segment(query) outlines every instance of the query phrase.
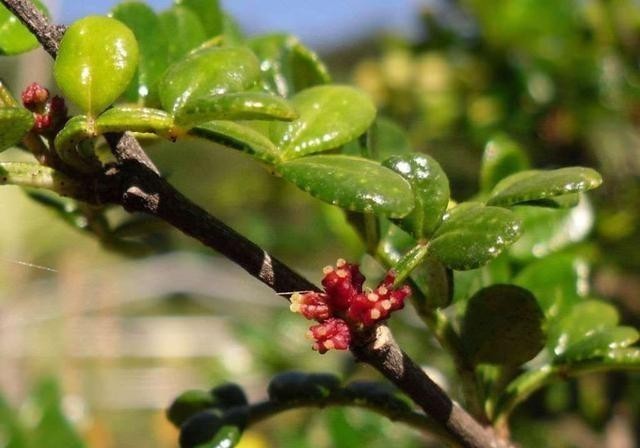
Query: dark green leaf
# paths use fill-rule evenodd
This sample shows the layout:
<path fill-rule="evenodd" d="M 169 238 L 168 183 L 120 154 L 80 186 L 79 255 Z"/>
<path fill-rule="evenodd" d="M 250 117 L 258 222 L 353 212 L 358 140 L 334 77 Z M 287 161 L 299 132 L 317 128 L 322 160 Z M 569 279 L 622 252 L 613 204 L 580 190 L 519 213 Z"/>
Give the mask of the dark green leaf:
<path fill-rule="evenodd" d="M 281 97 L 265 93 L 253 92 L 235 92 L 237 93 L 216 94 L 199 97 L 189 102 L 183 107 L 178 110 L 175 117 L 178 124 L 188 127 L 214 120 L 279 120 L 290 121 L 297 118 L 297 113 L 291 104 Z"/>
<path fill-rule="evenodd" d="M 298 119 L 289 123 L 270 122 L 269 133 L 270 137 L 283 152 L 283 156 L 287 160 L 339 147 L 363 134 L 370 125 L 375 117 L 375 107 L 369 97 L 362 92 L 351 87 L 338 85 L 312 87 L 303 91 L 293 97 L 292 102 L 299 115 Z"/>
<path fill-rule="evenodd" d="M 419 243 L 410 250 L 395 264 L 393 268 L 396 273 L 396 278 L 393 286 L 401 285 L 404 281 L 412 272 L 412 271 L 424 261 L 428 252 L 428 246 L 423 243 Z"/>
<path fill-rule="evenodd" d="M 70 26 L 63 36 L 54 66 L 54 76 L 58 85 L 66 97 L 81 107 L 84 112 L 91 116 L 96 116 L 120 96 L 128 86 L 136 71 L 138 60 L 138 46 L 133 32 L 122 23 L 112 18 L 94 16 L 90 16 L 79 20 Z"/>
<path fill-rule="evenodd" d="M 186 106 L 189 101 L 203 97 L 247 90 L 256 84 L 260 75 L 259 62 L 255 56 L 250 50 L 240 47 L 233 47 L 229 48 L 208 48 L 194 53 L 172 65 L 165 73 L 160 83 L 160 96 L 162 105 L 166 111 L 173 113 Z"/>
<path fill-rule="evenodd" d="M 196 14 L 190 9 L 183 6 L 176 5 L 159 14 L 160 23 L 163 31 L 168 42 L 168 59 L 170 62 L 179 60 L 206 41 L 207 37 L 202 23 Z"/>
<path fill-rule="evenodd" d="M 514 365 L 521 364 L 533 358 L 544 346 L 544 334 L 542 328 L 544 318 L 535 298 L 528 290 L 512 285 L 493 285 L 479 291 L 469 300 L 462 325 L 462 338 L 466 353 L 469 358 L 474 364 L 483 363 Z"/>
<path fill-rule="evenodd" d="M 570 209 L 555 209 L 525 206 L 516 206 L 512 210 L 523 222 L 524 233 L 521 239 L 512 246 L 509 251 L 510 255 L 519 260 L 529 260 L 542 257 L 564 248 L 573 243 L 581 241 L 586 237 L 591 229 L 594 220 L 592 208 L 587 198 L 583 197 L 577 207 Z"/>
<path fill-rule="evenodd" d="M 185 7 L 191 10 L 200 20 L 207 37 L 213 37 L 221 34 L 223 29 L 223 14 L 218 0 L 177 0 L 177 4 Z"/>
<path fill-rule="evenodd" d="M 517 143 L 505 136 L 497 136 L 488 142 L 484 150 L 482 161 L 482 166 L 480 176 L 481 191 L 488 193 L 500 181 L 506 177 L 515 173 L 529 169 L 529 162 L 526 154 Z"/>
<path fill-rule="evenodd" d="M 399 226 L 417 238 L 428 237 L 433 233 L 440 223 L 448 204 L 450 192 L 448 178 L 438 163 L 432 157 L 422 154 L 412 153 L 406 155 L 394 156 L 383 162 L 383 165 L 398 173 L 409 182 L 414 192 L 415 206 L 412 213 L 397 222 Z"/>
<path fill-rule="evenodd" d="M 214 399 L 208 391 L 200 390 L 189 390 L 180 394 L 173 402 L 167 410 L 167 419 L 177 427 L 180 427 L 186 420 L 196 414 L 214 406 Z"/>
<path fill-rule="evenodd" d="M 14 55 L 26 52 L 34 49 L 38 47 L 39 43 L 35 36 L 3 5 L 0 4 L 0 54 L 5 55 Z M 48 17 L 49 13 L 47 9 L 40 0 L 32 0 L 32 3 L 43 13 Z"/>
<path fill-rule="evenodd" d="M 278 150 L 270 140 L 262 134 L 244 125 L 229 121 L 211 121 L 202 125 L 193 128 L 189 133 L 229 147 L 243 151 L 256 158 L 271 164 L 277 163 L 280 159 L 280 155 Z"/>
<path fill-rule="evenodd" d="M 411 405 L 399 395 L 398 391 L 388 384 L 368 381 L 354 381 L 344 386 L 344 392 L 350 399 L 361 403 L 370 404 L 371 406 L 383 408 L 391 412 L 410 412 L 412 409 Z"/>
<path fill-rule="evenodd" d="M 248 405 L 248 401 L 245 392 L 239 385 L 232 383 L 227 383 L 215 387 L 210 392 L 212 397 L 214 398 L 216 407 L 224 410 L 229 408 Z"/>
<path fill-rule="evenodd" d="M 333 374 L 314 373 L 310 374 L 296 371 L 292 371 L 279 374 L 273 377 L 268 386 L 268 391 L 269 399 L 275 402 L 284 402 L 317 400 L 326 398 L 339 387 L 340 383 L 339 379 Z"/>
<path fill-rule="evenodd" d="M 378 213 L 395 217 L 404 217 L 413 209 L 414 201 L 410 185 L 403 178 L 392 171 L 370 160 L 353 157 L 336 155 L 321 155 L 302 158 L 280 164 L 277 169 L 284 178 L 315 197 L 329 203 L 354 211 Z"/>
<path fill-rule="evenodd" d="M 330 82 L 330 77 L 326 68 L 318 56 L 302 44 L 295 36 L 283 34 L 268 34 L 251 39 L 248 43 L 260 60 L 265 87 L 270 91 L 284 97 L 289 97 L 307 88 Z"/>
<path fill-rule="evenodd" d="M 19 142 L 26 133 L 32 128 L 34 121 L 33 114 L 27 110 L 21 107 L 0 107 L 0 152 L 10 147 Z"/>
<path fill-rule="evenodd" d="M 496 207 L 486 207 L 478 203 L 462 203 L 445 214 L 442 223 L 433 236 L 430 242 L 430 252 L 447 266 L 453 269 L 460 270 L 474 269 L 480 267 L 499 255 L 503 250 L 515 242 L 521 234 L 521 221 L 516 215 L 507 209 Z"/>
<path fill-rule="evenodd" d="M 500 181 L 493 189 L 486 204 L 506 207 L 521 203 L 533 202 L 567 194 L 584 192 L 598 187 L 602 181 L 601 176 L 593 169 L 581 167 L 571 167 L 548 171 L 541 171 L 535 170 L 523 171 L 512 175 Z"/>
<path fill-rule="evenodd" d="M 162 30 L 159 18 L 147 4 L 137 1 L 130 1 L 118 4 L 112 11 L 112 16 L 126 25 L 132 30 L 138 42 L 140 54 L 140 58 L 136 74 L 123 96 L 129 101 L 147 105 L 157 100 L 157 85 L 163 72 L 168 66 L 169 62 L 167 50 L 169 43 L 166 35 Z"/>

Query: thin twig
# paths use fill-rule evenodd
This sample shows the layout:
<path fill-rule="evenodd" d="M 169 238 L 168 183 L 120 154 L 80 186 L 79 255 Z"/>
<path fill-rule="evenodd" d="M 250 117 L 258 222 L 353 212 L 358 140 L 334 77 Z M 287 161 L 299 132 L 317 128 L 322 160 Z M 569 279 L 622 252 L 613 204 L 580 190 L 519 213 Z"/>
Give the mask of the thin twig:
<path fill-rule="evenodd" d="M 126 134 L 109 136 L 108 140 L 118 164 L 86 184 L 95 203 L 109 202 L 121 205 L 127 210 L 141 212 L 158 217 L 237 263 L 252 275 L 279 293 L 286 293 L 299 290 L 317 290 L 316 286 L 255 244 L 245 238 L 187 199 L 163 178 L 135 138 Z M 352 351 L 359 360 L 372 365 L 412 399 L 449 434 L 464 447 L 480 448 L 508 446 L 477 422 L 463 409 L 451 400 L 397 345 L 387 327 L 381 325 L 370 341 L 353 347 Z M 51 25 L 43 15 L 27 0 L 1 0 L 36 36 L 51 56 L 55 58 L 64 28 Z"/>

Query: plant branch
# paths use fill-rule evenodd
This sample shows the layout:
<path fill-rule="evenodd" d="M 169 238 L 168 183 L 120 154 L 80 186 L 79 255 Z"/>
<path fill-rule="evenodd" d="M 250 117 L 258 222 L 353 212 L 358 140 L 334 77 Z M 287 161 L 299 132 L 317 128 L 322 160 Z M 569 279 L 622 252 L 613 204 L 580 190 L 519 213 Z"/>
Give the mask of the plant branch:
<path fill-rule="evenodd" d="M 117 134 L 106 137 L 119 164 L 107 168 L 104 174 L 86 183 L 94 203 L 113 203 L 122 205 L 126 210 L 141 212 L 160 218 L 235 262 L 277 292 L 283 294 L 301 290 L 317 290 L 316 286 L 252 242 L 228 227 L 182 195 L 162 177 L 135 138 L 126 134 Z M 483 427 L 458 405 L 451 400 L 396 344 L 387 327 L 381 325 L 366 343 L 353 346 L 352 351 L 358 359 L 371 365 L 378 370 L 414 401 L 455 440 L 463 446 L 477 448 L 506 446 L 487 429 Z M 1 0 L 3 4 L 28 26 L 49 53 L 55 58 L 63 28 L 50 25 L 46 19 L 28 0 Z"/>

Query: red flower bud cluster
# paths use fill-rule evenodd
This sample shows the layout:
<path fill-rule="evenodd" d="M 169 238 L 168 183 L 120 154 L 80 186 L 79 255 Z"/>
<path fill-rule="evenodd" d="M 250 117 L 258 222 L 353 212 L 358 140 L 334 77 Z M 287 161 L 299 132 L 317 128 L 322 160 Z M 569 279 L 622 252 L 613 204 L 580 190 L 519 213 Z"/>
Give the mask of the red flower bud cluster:
<path fill-rule="evenodd" d="M 346 350 L 350 345 L 352 333 L 373 325 L 389 317 L 390 313 L 403 307 L 404 301 L 411 293 L 409 286 L 405 285 L 394 290 L 395 273 L 389 272 L 381 283 L 373 290 L 363 287 L 365 277 L 360 273 L 358 265 L 348 263 L 340 258 L 335 267 L 327 266 L 323 271 L 325 275 L 322 281 L 325 291 L 320 293 L 314 291 L 292 294 L 290 310 L 302 314 L 306 319 L 315 320 L 320 323 L 311 327 L 308 334 L 315 342 L 313 348 L 321 353 L 334 349 Z"/>
<path fill-rule="evenodd" d="M 63 127 L 68 118 L 67 113 L 67 108 L 63 99 L 57 95 L 50 99 L 50 91 L 39 84 L 34 82 L 23 91 L 21 96 L 24 107 L 34 113 L 35 121 L 33 129 L 36 133 L 45 134 L 49 133 L 54 134 Z"/>

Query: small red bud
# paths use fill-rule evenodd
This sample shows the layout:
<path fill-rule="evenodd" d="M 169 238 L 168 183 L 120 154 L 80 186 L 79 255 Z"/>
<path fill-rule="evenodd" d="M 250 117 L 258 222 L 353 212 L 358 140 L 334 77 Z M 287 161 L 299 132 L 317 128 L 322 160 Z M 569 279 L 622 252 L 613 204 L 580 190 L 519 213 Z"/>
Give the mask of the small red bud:
<path fill-rule="evenodd" d="M 319 324 L 311 327 L 309 331 L 310 336 L 316 341 L 312 348 L 321 354 L 325 353 L 329 350 L 333 349 L 340 350 L 344 350 L 348 349 L 351 341 L 351 336 L 349 328 L 346 322 L 339 318 L 330 318 Z"/>
<path fill-rule="evenodd" d="M 25 89 L 22 93 L 21 98 L 24 106 L 31 111 L 35 111 L 42 108 L 49 98 L 50 93 L 46 88 L 35 82 L 25 88 Z"/>

